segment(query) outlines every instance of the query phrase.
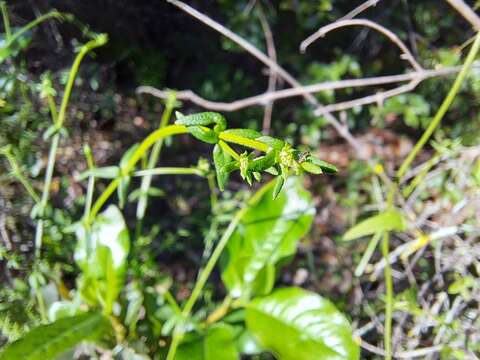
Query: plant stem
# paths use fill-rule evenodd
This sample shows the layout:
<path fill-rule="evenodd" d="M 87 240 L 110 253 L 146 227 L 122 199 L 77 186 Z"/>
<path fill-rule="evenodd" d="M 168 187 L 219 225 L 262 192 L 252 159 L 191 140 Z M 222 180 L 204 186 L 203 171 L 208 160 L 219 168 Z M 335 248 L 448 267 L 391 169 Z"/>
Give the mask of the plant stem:
<path fill-rule="evenodd" d="M 417 155 L 426 143 L 440 123 L 443 117 L 451 105 L 465 79 L 478 52 L 480 45 L 480 31 L 476 37 L 471 49 L 465 61 L 465 62 L 456 78 L 454 83 L 433 119 L 423 134 L 402 164 L 397 173 L 397 178 L 401 178 L 406 172 Z"/>
<path fill-rule="evenodd" d="M 23 174 L 14 156 L 11 151 L 10 147 L 0 150 L 0 153 L 4 155 L 7 159 L 10 165 L 13 174 L 24 187 L 30 196 L 34 201 L 36 203 L 40 202 L 40 198 L 27 178 Z"/>
<path fill-rule="evenodd" d="M 51 18 L 61 18 L 63 15 L 59 12 L 55 10 L 54 10 L 39 17 L 29 23 L 10 36 L 9 39 L 4 46 L 6 48 L 8 47 L 22 35 L 29 30 L 39 24 Z"/>
<path fill-rule="evenodd" d="M 262 142 L 246 138 L 242 136 L 225 133 L 220 133 L 219 138 L 220 139 L 229 142 L 245 146 L 254 149 L 261 151 L 266 152 L 270 149 L 270 146 Z"/>
<path fill-rule="evenodd" d="M 5 35 L 7 42 L 8 42 L 12 34 L 11 35 L 11 30 L 8 12 L 7 6 L 5 1 L 0 1 L 0 6 L 2 14 L 3 20 L 4 25 Z"/>
<path fill-rule="evenodd" d="M 138 177 L 151 177 L 154 175 L 195 175 L 203 177 L 206 175 L 202 171 L 196 168 L 180 167 L 161 167 L 159 168 L 154 168 L 142 170 L 137 171 L 133 173 L 133 176 Z"/>
<path fill-rule="evenodd" d="M 93 199 L 94 187 L 95 181 L 95 177 L 93 176 L 89 176 L 87 187 L 87 191 L 86 196 L 84 212 L 84 219 L 88 219 L 89 217 Z M 84 152 L 86 157 L 89 170 L 93 170 L 95 166 L 94 161 L 90 147 L 86 144 L 84 147 Z M 85 222 L 88 223 L 88 221 Z"/>
<path fill-rule="evenodd" d="M 137 230 L 137 237 L 141 232 L 141 226 L 145 213 L 148 203 L 148 189 L 150 188 L 152 176 L 150 175 L 143 178 L 141 183 L 140 190 L 140 197 L 137 206 L 136 214 L 138 226 Z M 160 124 L 158 129 L 162 129 L 167 125 L 171 115 L 173 109 L 175 104 L 175 93 L 171 92 L 166 102 L 166 106 L 161 119 Z M 157 163 L 160 155 L 163 144 L 163 138 L 160 138 L 154 145 L 150 154 L 149 161 L 148 159 L 147 169 L 153 169 Z"/>
<path fill-rule="evenodd" d="M 190 314 L 204 287 L 220 256 L 237 226 L 249 208 L 259 200 L 263 194 L 267 191 L 275 184 L 271 181 L 256 192 L 244 207 L 238 211 L 226 229 L 203 270 L 201 270 L 191 294 L 182 311 L 183 318 L 187 318 Z M 166 360 L 174 360 L 176 352 L 184 333 L 183 325 L 181 324 L 175 327 L 171 344 L 167 356 Z"/>
<path fill-rule="evenodd" d="M 401 165 L 396 174 L 395 180 L 391 185 L 387 199 L 387 210 L 391 209 L 394 205 L 395 195 L 398 189 L 400 181 L 410 167 L 413 161 L 423 147 L 436 129 L 455 98 L 463 83 L 480 48 L 480 31 L 476 37 L 474 42 L 461 69 L 447 95 L 434 117 L 432 121 L 407 157 Z M 385 359 L 392 360 L 392 336 L 391 332 L 392 326 L 393 304 L 393 281 L 391 273 L 391 267 L 388 260 L 389 254 L 389 245 L 390 235 L 387 231 L 384 235 L 382 245 L 382 252 L 385 262 L 384 272 L 386 293 L 385 300 L 385 332 L 384 337 Z"/>
<path fill-rule="evenodd" d="M 187 127 L 180 125 L 170 125 L 155 131 L 145 138 L 132 155 L 123 169 L 124 173 L 130 173 L 138 162 L 150 147 L 151 147 L 160 139 L 170 136 L 186 133 L 188 133 Z M 111 181 L 110 183 L 93 205 L 88 222 L 91 223 L 99 211 L 118 186 L 120 181 L 118 178 Z"/>
<path fill-rule="evenodd" d="M 40 218 L 37 223 L 35 237 L 35 256 L 37 260 L 40 258 L 42 243 L 44 222 L 43 218 L 45 210 L 47 206 L 49 198 L 52 178 L 56 159 L 56 155 L 60 138 L 60 133 L 56 132 L 51 142 L 48 160 L 41 199 L 39 204 Z M 61 106 L 56 122 L 54 118 L 54 124 L 59 131 L 62 126 L 65 118 L 66 111 L 76 75 L 78 71 L 81 61 L 88 52 L 97 47 L 105 44 L 107 40 L 106 36 L 96 38 L 83 45 L 80 51 L 77 55 L 70 71 Z M 35 20 L 40 20 L 50 13 L 38 18 Z M 52 112 L 52 117 L 55 117 L 56 112 Z"/>

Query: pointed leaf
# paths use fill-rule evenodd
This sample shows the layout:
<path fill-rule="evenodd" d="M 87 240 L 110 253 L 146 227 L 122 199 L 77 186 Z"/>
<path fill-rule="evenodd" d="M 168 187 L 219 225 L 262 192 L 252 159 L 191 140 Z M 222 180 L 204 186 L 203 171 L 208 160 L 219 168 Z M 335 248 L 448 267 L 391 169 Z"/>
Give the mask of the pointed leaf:
<path fill-rule="evenodd" d="M 277 177 L 275 181 L 275 186 L 272 194 L 272 198 L 275 200 L 278 196 L 283 187 L 283 186 L 285 182 L 284 178 L 281 176 L 277 176 Z"/>
<path fill-rule="evenodd" d="M 402 214 L 398 210 L 392 209 L 366 219 L 351 228 L 344 234 L 343 239 L 344 241 L 348 241 L 356 239 L 364 236 L 373 234 L 378 232 L 391 231 L 403 231 L 406 227 L 406 223 Z"/>
<path fill-rule="evenodd" d="M 324 173 L 334 173 L 338 172 L 338 169 L 334 165 L 327 162 L 319 159 L 313 156 L 309 156 L 307 160 L 308 161 L 313 164 L 318 166 L 322 169 Z"/>
<path fill-rule="evenodd" d="M 83 341 L 94 341 L 99 339 L 104 335 L 112 331 L 109 320 L 103 316 L 97 313 L 86 313 L 81 315 L 59 319 L 53 323 L 39 326 L 33 329 L 22 338 L 7 346 L 0 356 L 0 360 L 41 360 L 52 359 L 73 347 Z"/>
<path fill-rule="evenodd" d="M 230 161 L 230 156 L 224 152 L 220 145 L 216 144 L 213 150 L 213 158 L 215 167 L 218 186 L 221 192 L 223 191 L 226 184 L 228 180 L 228 173 L 223 169 L 226 164 Z"/>
<path fill-rule="evenodd" d="M 352 360 L 359 359 L 359 346 L 353 339 L 351 327 L 342 313 L 338 311 L 332 303 L 317 294 L 298 288 L 286 288 L 274 291 L 271 295 L 253 300 L 247 307 L 246 316 L 247 327 L 263 348 L 273 353 L 278 359 L 287 360 L 309 360 L 313 359 L 332 360 Z"/>
<path fill-rule="evenodd" d="M 273 184 L 270 185 L 269 190 L 264 193 L 255 204 L 251 205 L 232 236 L 227 246 L 228 256 L 224 258 L 222 278 L 228 289 L 231 296 L 247 298 L 254 294 L 266 294 L 270 292 L 274 284 L 276 272 L 276 265 L 295 254 L 297 243 L 309 231 L 315 212 L 311 196 L 303 187 L 299 178 L 292 178 L 285 184 L 285 189 L 276 200 L 272 200 L 273 190 Z"/>

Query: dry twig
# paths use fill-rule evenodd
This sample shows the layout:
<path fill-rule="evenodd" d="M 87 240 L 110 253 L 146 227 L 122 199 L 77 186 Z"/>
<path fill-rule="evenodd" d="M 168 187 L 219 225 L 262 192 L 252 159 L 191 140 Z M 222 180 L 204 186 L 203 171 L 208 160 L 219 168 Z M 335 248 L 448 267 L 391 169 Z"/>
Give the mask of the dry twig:
<path fill-rule="evenodd" d="M 318 39 L 324 36 L 330 32 L 339 28 L 353 26 L 362 26 L 371 28 L 383 34 L 397 46 L 402 52 L 401 58 L 408 61 L 416 71 L 420 71 L 424 69 L 417 61 L 413 55 L 407 47 L 396 34 L 379 24 L 366 19 L 351 19 L 349 20 L 343 20 L 334 22 L 321 28 L 311 35 L 301 43 L 300 48 L 301 52 L 305 52 L 306 48 Z"/>
<path fill-rule="evenodd" d="M 453 7 L 472 25 L 476 31 L 480 31 L 480 17 L 475 13 L 471 7 L 466 4 L 463 0 L 445 0 Z"/>

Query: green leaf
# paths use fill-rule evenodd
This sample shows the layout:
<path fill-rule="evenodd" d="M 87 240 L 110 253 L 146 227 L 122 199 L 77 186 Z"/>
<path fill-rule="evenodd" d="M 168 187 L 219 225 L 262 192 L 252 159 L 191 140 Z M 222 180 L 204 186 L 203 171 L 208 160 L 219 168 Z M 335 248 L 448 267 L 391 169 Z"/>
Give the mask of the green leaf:
<path fill-rule="evenodd" d="M 309 162 L 320 167 L 324 173 L 334 173 L 338 172 L 338 169 L 334 165 L 327 162 L 319 159 L 313 156 L 309 156 L 307 160 Z"/>
<path fill-rule="evenodd" d="M 319 295 L 299 288 L 286 288 L 274 291 L 271 295 L 253 300 L 247 307 L 246 318 L 247 327 L 263 348 L 273 353 L 278 359 L 287 360 L 309 360 L 313 359 L 332 360 L 353 360 L 359 358 L 359 346 L 353 339 L 351 327 L 342 313 L 338 311 L 332 303 Z"/>
<path fill-rule="evenodd" d="M 300 164 L 303 169 L 308 172 L 316 175 L 321 174 L 323 173 L 322 168 L 319 166 L 309 162 L 303 162 Z"/>
<path fill-rule="evenodd" d="M 263 171 L 267 169 L 272 167 L 275 164 L 276 160 L 277 152 L 273 150 L 272 150 L 265 155 L 257 158 L 253 159 L 249 165 L 249 170 L 257 172 Z"/>
<path fill-rule="evenodd" d="M 275 181 L 275 186 L 272 194 L 272 198 L 275 200 L 278 196 L 283 187 L 285 180 L 283 177 L 283 176 L 278 175 Z"/>
<path fill-rule="evenodd" d="M 202 127 L 198 126 L 190 126 L 187 128 L 190 134 L 199 140 L 207 143 L 216 144 L 218 141 L 218 137 L 215 131 L 214 131 L 209 128 Z"/>
<path fill-rule="evenodd" d="M 238 129 L 229 129 L 222 132 L 225 134 L 229 134 L 233 135 L 240 136 L 250 139 L 256 139 L 262 136 L 263 135 L 259 132 L 255 130 L 249 129 L 240 128 Z"/>
<path fill-rule="evenodd" d="M 235 342 L 235 332 L 232 326 L 223 323 L 219 323 L 209 327 L 204 337 L 198 338 L 192 341 L 182 343 L 177 352 L 175 359 L 178 360 L 238 360 L 240 357 Z"/>
<path fill-rule="evenodd" d="M 273 137 L 267 136 L 262 136 L 256 139 L 256 140 L 264 143 L 270 146 L 274 149 L 278 151 L 282 149 L 285 144 L 285 142 L 284 141 Z"/>
<path fill-rule="evenodd" d="M 247 211 L 227 245 L 227 256 L 223 258 L 223 269 L 222 278 L 229 291 L 230 295 L 236 298 L 241 297 L 247 298 L 255 294 L 268 294 L 272 289 L 275 281 L 276 267 L 280 261 L 285 261 L 296 253 L 297 242 L 309 231 L 315 212 L 311 196 L 303 187 L 300 179 L 292 177 L 285 183 L 285 190 L 273 201 L 273 183 L 269 188 Z"/>
<path fill-rule="evenodd" d="M 356 239 L 364 236 L 373 234 L 378 232 L 391 231 L 403 231 L 406 227 L 406 223 L 402 214 L 398 210 L 392 209 L 366 219 L 351 228 L 344 234 L 343 239 L 344 241 L 348 241 Z"/>
<path fill-rule="evenodd" d="M 222 132 L 226 127 L 226 120 L 221 114 L 213 112 L 205 112 L 193 114 L 185 116 L 178 112 L 176 112 L 177 119 L 174 123 L 178 125 L 183 125 L 188 127 L 195 126 L 207 126 L 212 124 L 216 124 L 219 128 L 217 129 Z"/>
<path fill-rule="evenodd" d="M 0 355 L 0 360 L 45 360 L 52 359 L 73 347 L 83 341 L 95 341 L 112 330 L 108 319 L 97 313 L 86 313 L 81 315 L 59 319 L 53 323 L 39 326 L 33 329 L 22 338 L 8 345 Z"/>
<path fill-rule="evenodd" d="M 231 161 L 229 155 L 224 152 L 220 145 L 216 144 L 213 150 L 213 158 L 215 167 L 218 186 L 221 192 L 223 191 L 226 184 L 229 176 L 228 172 L 224 170 L 224 166 Z"/>
<path fill-rule="evenodd" d="M 103 306 L 106 313 L 110 313 L 114 302 L 123 287 L 128 256 L 130 245 L 129 233 L 122 215 L 119 209 L 115 205 L 110 205 L 104 212 L 97 216 L 89 232 L 82 226 L 78 227 L 76 232 L 78 240 L 74 256 L 75 259 L 82 271 L 82 276 L 79 282 L 81 294 L 86 301 L 93 305 L 99 303 Z"/>
<path fill-rule="evenodd" d="M 117 178 L 120 174 L 120 168 L 117 166 L 108 166 L 104 167 L 94 168 L 81 173 L 77 178 L 78 181 L 81 181 L 91 176 L 97 178 L 112 179 Z"/>

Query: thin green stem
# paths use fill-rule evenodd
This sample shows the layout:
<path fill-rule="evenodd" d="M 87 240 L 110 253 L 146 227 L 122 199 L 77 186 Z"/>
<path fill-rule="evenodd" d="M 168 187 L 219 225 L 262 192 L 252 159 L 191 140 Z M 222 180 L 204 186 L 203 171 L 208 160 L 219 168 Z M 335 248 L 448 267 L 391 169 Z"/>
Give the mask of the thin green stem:
<path fill-rule="evenodd" d="M 52 178 L 55 165 L 57 151 L 61 134 L 58 131 L 53 137 L 50 147 L 42 194 L 39 206 L 40 218 L 37 223 L 35 235 L 35 253 L 37 261 L 40 257 L 42 244 L 44 223 L 43 216 L 48 203 L 50 192 Z M 52 112 L 52 116 L 55 125 L 59 130 L 63 125 L 70 96 L 74 83 L 75 78 L 82 60 L 89 51 L 106 43 L 107 39 L 106 35 L 101 35 L 96 38 L 86 43 L 77 55 L 70 71 L 61 106 L 57 119 L 54 119 L 56 112 Z M 44 18 L 47 14 L 42 17 L 37 18 L 36 21 Z"/>
<path fill-rule="evenodd" d="M 439 125 L 443 117 L 451 105 L 462 85 L 480 48 L 480 31 L 476 37 L 474 42 L 461 69 L 447 95 L 434 117 L 432 121 L 407 157 L 401 165 L 396 174 L 395 180 L 391 185 L 387 199 L 387 210 L 393 208 L 396 193 L 399 187 L 399 182 L 408 170 L 415 158 Z M 384 272 L 386 292 L 385 297 L 385 333 L 384 337 L 385 359 L 392 360 L 392 335 L 391 331 L 392 327 L 393 303 L 393 283 L 390 264 L 388 260 L 389 254 L 389 245 L 390 235 L 388 231 L 384 235 L 382 245 L 382 252 L 385 263 Z"/>
<path fill-rule="evenodd" d="M 358 277 L 362 276 L 375 250 L 379 242 L 382 237 L 382 232 L 378 232 L 373 235 L 368 244 L 367 248 L 364 253 L 356 269 L 355 270 L 354 275 Z"/>
<path fill-rule="evenodd" d="M 391 360 L 392 356 L 392 344 L 391 340 L 392 332 L 393 299 L 393 281 L 391 273 L 391 267 L 389 263 L 389 233 L 388 231 L 383 234 L 382 249 L 382 255 L 385 261 L 384 273 L 385 281 L 385 290 L 386 294 L 385 305 L 385 313 L 384 336 L 384 342 L 385 360 Z"/>
<path fill-rule="evenodd" d="M 12 34 L 11 35 L 11 30 L 8 12 L 7 6 L 5 1 L 1 1 L 0 4 L 0 6 L 2 14 L 4 26 L 5 34 L 7 42 L 8 42 Z"/>
<path fill-rule="evenodd" d="M 136 215 L 138 221 L 139 219 L 139 224 L 142 224 L 145 213 L 148 203 L 148 190 L 151 184 L 152 176 L 147 176 L 142 179 L 140 190 L 140 195 L 137 206 Z M 158 129 L 161 129 L 167 126 L 169 120 L 175 104 L 175 92 L 170 92 L 168 98 L 166 102 L 166 106 L 161 119 Z M 158 162 L 160 154 L 162 149 L 163 143 L 164 138 L 160 138 L 154 145 L 150 154 L 149 161 L 148 159 L 147 169 L 153 169 Z M 141 226 L 138 230 L 139 236 L 141 232 Z"/>
<path fill-rule="evenodd" d="M 54 123 L 55 124 L 57 123 L 58 119 L 58 115 L 54 98 L 49 94 L 47 96 L 47 101 L 48 103 L 51 116 Z"/>
<path fill-rule="evenodd" d="M 95 182 L 95 178 L 94 176 L 90 176 L 88 180 L 86 198 L 85 202 L 84 215 L 84 219 L 88 219 L 89 217 L 93 199 L 94 188 Z M 84 147 L 84 152 L 86 157 L 89 170 L 93 170 L 95 167 L 93 156 L 90 147 L 86 144 Z"/>
<path fill-rule="evenodd" d="M 39 204 L 40 208 L 39 209 L 40 213 L 39 214 L 40 218 L 37 223 L 35 237 L 35 256 L 37 260 L 40 259 L 43 235 L 44 219 L 43 219 L 45 210 L 47 206 L 49 197 L 55 162 L 56 154 L 60 138 L 60 134 L 58 133 L 54 135 L 50 148 L 46 172 L 45 175 L 43 189 L 41 199 Z"/>
<path fill-rule="evenodd" d="M 24 187 L 29 195 L 34 201 L 36 203 L 40 202 L 40 198 L 27 178 L 23 174 L 15 158 L 10 149 L 11 148 L 1 149 L 0 153 L 4 155 L 7 159 L 10 165 L 12 173 Z"/>
<path fill-rule="evenodd" d="M 196 175 L 202 177 L 206 176 L 202 171 L 196 168 L 178 167 L 161 167 L 159 168 L 154 168 L 142 170 L 137 171 L 133 173 L 133 176 L 138 177 L 151 177 L 155 175 Z"/>
<path fill-rule="evenodd" d="M 246 138 L 242 136 L 232 134 L 224 133 L 220 133 L 219 135 L 219 139 L 229 142 L 245 146 L 254 149 L 261 151 L 266 152 L 270 150 L 270 146 L 262 142 L 251 139 Z"/>
<path fill-rule="evenodd" d="M 456 78 L 454 83 L 433 119 L 423 134 L 402 164 L 397 173 L 397 178 L 401 178 L 406 172 L 415 158 L 431 136 L 440 123 L 443 117 L 451 105 L 462 85 L 480 48 L 480 31 L 476 37 L 474 42 L 465 62 Z"/>
<path fill-rule="evenodd" d="M 238 160 L 240 159 L 240 155 L 225 142 L 226 141 L 219 140 L 218 144 L 224 151 L 230 155 L 233 159 Z"/>
<path fill-rule="evenodd" d="M 55 124 L 58 128 L 62 127 L 65 119 L 66 113 L 67 108 L 74 83 L 80 65 L 83 59 L 87 53 L 96 48 L 102 46 L 106 43 L 108 39 L 106 35 L 102 34 L 95 38 L 96 39 L 91 40 L 81 47 L 80 51 L 77 55 L 71 68 L 60 107 L 57 120 Z"/>
<path fill-rule="evenodd" d="M 160 139 L 179 134 L 188 133 L 187 127 L 180 125 L 170 125 L 157 130 L 152 133 L 146 138 L 142 142 L 135 151 L 123 169 L 124 173 L 130 173 L 138 162 L 146 152 L 151 147 Z M 119 185 L 120 180 L 118 178 L 111 181 L 111 182 L 96 201 L 92 207 L 90 214 L 89 223 L 93 221 L 95 217 L 100 210 Z"/>
<path fill-rule="evenodd" d="M 257 191 L 243 208 L 238 211 L 226 229 L 203 270 L 201 270 L 191 294 L 182 311 L 182 315 L 185 319 L 188 317 L 201 294 L 206 283 L 218 260 L 233 233 L 243 217 L 250 207 L 258 201 L 264 193 L 270 189 L 274 184 L 274 182 L 270 182 Z M 182 324 L 175 327 L 171 344 L 167 356 L 167 360 L 174 360 L 176 352 L 184 334 L 184 330 Z"/>
<path fill-rule="evenodd" d="M 9 39 L 4 46 L 6 48 L 8 47 L 27 31 L 41 23 L 51 18 L 61 18 L 64 16 L 59 12 L 55 10 L 54 10 L 39 17 L 29 23 L 20 29 L 12 35 L 11 35 Z"/>

